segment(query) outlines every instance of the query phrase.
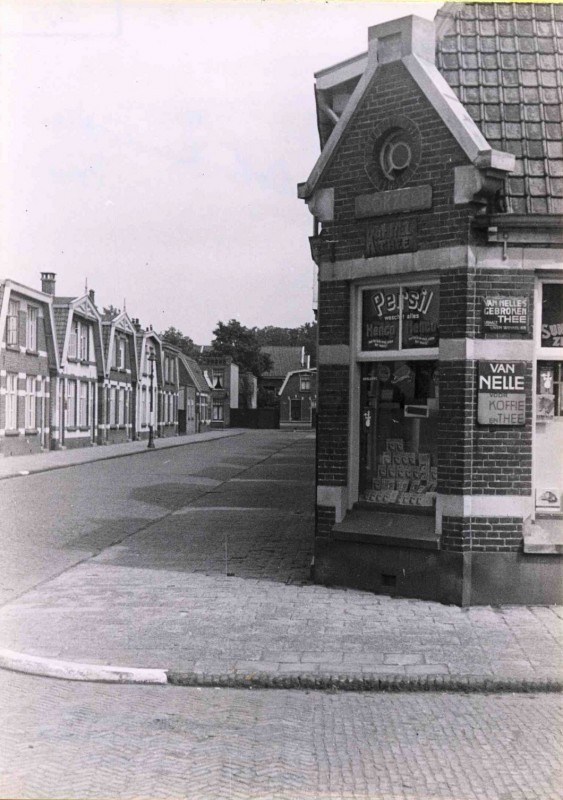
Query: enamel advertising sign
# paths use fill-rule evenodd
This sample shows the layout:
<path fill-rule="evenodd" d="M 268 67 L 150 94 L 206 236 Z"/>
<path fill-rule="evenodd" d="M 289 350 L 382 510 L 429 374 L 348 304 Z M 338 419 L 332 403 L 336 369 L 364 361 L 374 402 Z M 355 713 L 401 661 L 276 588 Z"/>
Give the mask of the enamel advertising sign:
<path fill-rule="evenodd" d="M 528 331 L 529 323 L 529 306 L 528 297 L 522 296 L 513 297 L 496 295 L 497 296 L 487 296 L 482 298 L 482 316 L 483 330 L 491 332 L 517 332 L 524 333 Z"/>
<path fill-rule="evenodd" d="M 525 424 L 526 402 L 524 375 L 524 364 L 520 362 L 498 362 L 479 362 L 478 393 L 478 423 L 485 425 L 510 426 L 520 426 Z"/>

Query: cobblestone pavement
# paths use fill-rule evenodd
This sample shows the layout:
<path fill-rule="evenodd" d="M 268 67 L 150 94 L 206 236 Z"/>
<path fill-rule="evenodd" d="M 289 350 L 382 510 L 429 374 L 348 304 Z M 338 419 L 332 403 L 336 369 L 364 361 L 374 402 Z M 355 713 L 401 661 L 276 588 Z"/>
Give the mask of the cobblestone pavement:
<path fill-rule="evenodd" d="M 0 729 L 0 798 L 125 798 L 212 800 L 473 800 L 560 800 L 563 781 L 562 765 L 563 699 L 556 695 L 343 694 L 122 686 L 70 683 L 0 672 L 0 701 L 3 723 Z"/>
<path fill-rule="evenodd" d="M 563 609 L 555 607 L 461 608 L 310 585 L 308 578 L 312 542 L 313 440 L 302 433 L 255 431 L 230 439 L 105 462 L 0 483 L 0 498 L 9 497 L 13 524 L 5 526 L 3 581 L 12 576 L 5 592 L 13 598 L 0 609 L 0 646 L 33 655 L 101 664 L 153 667 L 200 674 L 340 675 L 451 676 L 521 680 L 561 680 Z M 42 499 L 40 503 L 29 503 L 29 497 Z"/>

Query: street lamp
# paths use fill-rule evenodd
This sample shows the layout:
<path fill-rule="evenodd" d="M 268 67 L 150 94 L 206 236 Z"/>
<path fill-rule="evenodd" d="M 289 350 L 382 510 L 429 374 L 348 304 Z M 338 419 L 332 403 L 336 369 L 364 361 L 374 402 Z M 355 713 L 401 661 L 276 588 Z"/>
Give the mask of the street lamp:
<path fill-rule="evenodd" d="M 150 364 L 150 412 L 149 435 L 147 449 L 155 449 L 154 437 L 153 420 L 154 396 L 153 388 L 154 378 L 154 366 L 156 359 L 154 348 L 151 349 L 148 356 L 148 360 Z"/>

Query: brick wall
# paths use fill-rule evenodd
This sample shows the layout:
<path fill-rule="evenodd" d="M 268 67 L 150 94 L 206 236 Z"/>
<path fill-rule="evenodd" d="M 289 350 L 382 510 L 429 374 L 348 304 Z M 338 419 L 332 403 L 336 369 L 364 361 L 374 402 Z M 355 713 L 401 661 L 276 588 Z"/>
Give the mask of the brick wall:
<path fill-rule="evenodd" d="M 335 281 L 331 282 L 320 282 L 319 288 L 318 315 L 318 327 L 319 345 L 349 344 L 350 307 L 349 284 L 345 281 Z"/>
<path fill-rule="evenodd" d="M 349 366 L 320 365 L 318 375 L 318 388 L 319 394 L 317 414 L 317 464 L 319 485 L 340 486 L 347 484 L 348 416 L 349 390 Z"/>
<path fill-rule="evenodd" d="M 452 551 L 463 551 L 512 552 L 521 550 L 523 519 L 516 517 L 470 517 L 464 518 L 443 516 L 442 521 L 442 538 L 441 543 L 442 549 Z"/>
<path fill-rule="evenodd" d="M 405 115 L 419 131 L 421 144 L 419 165 L 407 184 L 412 187 L 431 184 L 433 189 L 433 205 L 431 210 L 401 215 L 401 219 L 419 218 L 418 249 L 425 249 L 465 244 L 482 234 L 471 234 L 469 222 L 473 213 L 471 206 L 453 206 L 454 166 L 468 164 L 466 156 L 402 64 L 398 62 L 379 67 L 373 82 L 347 131 L 342 138 L 336 153 L 321 182 L 321 187 L 335 187 L 335 222 L 323 224 L 323 258 L 333 257 L 338 260 L 364 257 L 366 229 L 370 221 L 355 219 L 354 199 L 359 195 L 374 193 L 376 189 L 368 177 L 365 166 L 365 155 L 374 126 L 393 116 Z"/>
<path fill-rule="evenodd" d="M 331 531 L 335 523 L 335 510 L 333 507 L 321 506 L 317 506 L 316 511 L 316 536 L 322 537 L 326 537 L 330 536 Z"/>

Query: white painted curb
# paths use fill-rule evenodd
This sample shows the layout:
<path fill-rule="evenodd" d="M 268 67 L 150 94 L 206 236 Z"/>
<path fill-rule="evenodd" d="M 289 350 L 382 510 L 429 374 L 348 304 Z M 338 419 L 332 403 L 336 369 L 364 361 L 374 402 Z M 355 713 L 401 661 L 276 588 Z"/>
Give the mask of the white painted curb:
<path fill-rule="evenodd" d="M 103 682 L 138 684 L 166 684 L 168 680 L 166 671 L 161 669 L 149 669 L 77 663 L 29 655 L 5 649 L 0 649 L 0 668 L 33 675 L 76 681 Z"/>

